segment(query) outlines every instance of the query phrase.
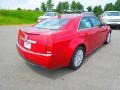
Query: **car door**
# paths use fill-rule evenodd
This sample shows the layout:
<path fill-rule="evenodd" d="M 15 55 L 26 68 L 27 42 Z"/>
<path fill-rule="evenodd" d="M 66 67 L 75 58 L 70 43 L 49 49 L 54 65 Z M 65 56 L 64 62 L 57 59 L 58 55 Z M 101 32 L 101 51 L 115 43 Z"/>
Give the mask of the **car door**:
<path fill-rule="evenodd" d="M 84 38 L 86 47 L 87 53 L 89 53 L 95 49 L 96 45 L 96 37 L 95 37 L 98 32 L 96 29 L 94 29 L 89 17 L 85 17 L 81 19 L 78 30 L 79 38 Z"/>
<path fill-rule="evenodd" d="M 97 41 L 97 46 L 101 45 L 105 40 L 106 36 L 105 38 L 106 34 L 106 30 L 104 26 L 100 26 L 101 24 L 101 23 L 98 18 L 93 16 L 94 17 L 90 17 L 93 25 L 94 26 L 94 30 L 95 28 L 98 32 L 96 35 L 96 40 L 97 38 L 96 43 Z"/>

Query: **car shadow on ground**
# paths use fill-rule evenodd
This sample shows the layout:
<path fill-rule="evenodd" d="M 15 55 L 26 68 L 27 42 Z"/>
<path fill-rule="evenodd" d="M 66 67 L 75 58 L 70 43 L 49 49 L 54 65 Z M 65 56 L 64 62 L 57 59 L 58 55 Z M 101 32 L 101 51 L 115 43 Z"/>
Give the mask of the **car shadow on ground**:
<path fill-rule="evenodd" d="M 63 79 L 62 77 L 68 74 L 76 72 L 75 70 L 72 70 L 68 68 L 62 68 L 54 70 L 50 70 L 42 68 L 38 66 L 32 64 L 28 62 L 26 62 L 27 66 L 31 68 L 32 72 L 33 70 L 34 72 L 39 74 L 50 79 L 55 79 L 62 78 L 64 81 L 64 77 Z M 83 69 L 81 67 L 88 61 L 91 56 L 95 55 L 95 53 L 96 53 L 101 49 L 105 47 L 105 45 L 103 45 L 101 46 L 94 51 L 94 52 L 90 54 L 86 57 L 85 58 L 82 65 L 78 70 Z"/>
<path fill-rule="evenodd" d="M 32 64 L 28 62 L 24 62 L 28 65 L 28 67 L 32 68 L 30 69 L 34 71 L 34 72 L 39 74 L 45 77 L 52 79 L 57 79 L 61 77 L 70 73 L 74 72 L 74 70 L 70 70 L 69 68 L 62 68 L 53 70 L 49 70 L 38 66 Z"/>

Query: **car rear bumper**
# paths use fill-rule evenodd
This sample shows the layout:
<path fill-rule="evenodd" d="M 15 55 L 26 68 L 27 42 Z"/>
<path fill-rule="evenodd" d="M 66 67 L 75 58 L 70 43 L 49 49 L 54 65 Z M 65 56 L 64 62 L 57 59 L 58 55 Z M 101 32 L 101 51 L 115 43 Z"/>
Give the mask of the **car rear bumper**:
<path fill-rule="evenodd" d="M 51 54 L 46 54 L 33 52 L 29 50 L 26 50 L 26 49 L 22 47 L 17 43 L 17 50 L 22 57 L 26 59 L 24 60 L 27 60 L 29 62 L 42 67 L 45 68 L 50 69 L 54 69 L 55 68 L 54 65 L 52 58 L 53 55 Z"/>

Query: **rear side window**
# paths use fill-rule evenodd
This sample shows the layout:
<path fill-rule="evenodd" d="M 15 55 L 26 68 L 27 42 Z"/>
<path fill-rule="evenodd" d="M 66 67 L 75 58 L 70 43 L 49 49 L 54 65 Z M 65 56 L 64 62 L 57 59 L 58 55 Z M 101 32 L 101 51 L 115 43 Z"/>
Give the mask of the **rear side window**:
<path fill-rule="evenodd" d="M 91 20 L 94 27 L 96 27 L 100 25 L 101 24 L 98 18 L 94 17 L 91 17 Z"/>
<path fill-rule="evenodd" d="M 93 27 L 92 26 L 92 25 L 89 18 L 88 17 L 84 17 L 81 21 L 79 27 L 79 29 L 84 29 Z"/>

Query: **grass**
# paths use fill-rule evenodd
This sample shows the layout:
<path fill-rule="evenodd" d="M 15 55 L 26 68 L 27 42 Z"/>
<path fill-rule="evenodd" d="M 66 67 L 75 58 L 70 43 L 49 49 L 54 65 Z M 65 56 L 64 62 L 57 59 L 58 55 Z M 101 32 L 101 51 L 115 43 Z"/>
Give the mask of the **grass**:
<path fill-rule="evenodd" d="M 31 24 L 37 22 L 37 20 L 39 16 L 43 15 L 43 12 L 39 11 L 25 10 L 0 10 L 0 25 L 8 25 L 23 24 Z"/>

